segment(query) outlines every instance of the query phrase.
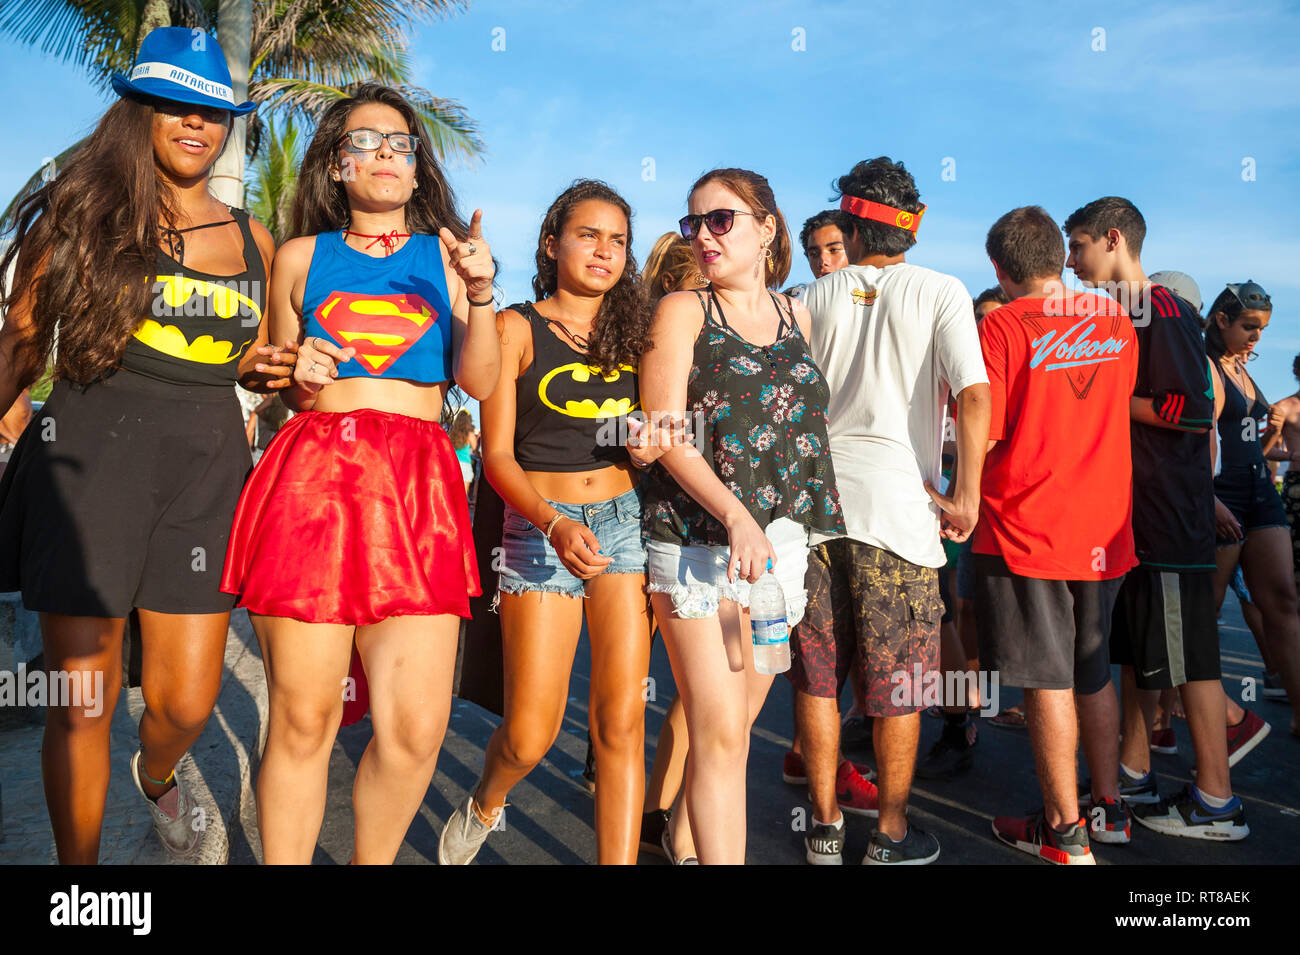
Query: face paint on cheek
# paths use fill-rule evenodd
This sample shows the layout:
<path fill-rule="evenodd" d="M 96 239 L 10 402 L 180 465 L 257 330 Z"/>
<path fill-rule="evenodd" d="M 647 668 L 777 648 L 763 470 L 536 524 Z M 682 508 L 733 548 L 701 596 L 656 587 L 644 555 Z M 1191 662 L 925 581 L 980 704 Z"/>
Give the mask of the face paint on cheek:
<path fill-rule="evenodd" d="M 414 154 L 408 154 L 406 157 L 406 164 L 409 166 L 414 166 L 415 162 L 415 158 Z"/>

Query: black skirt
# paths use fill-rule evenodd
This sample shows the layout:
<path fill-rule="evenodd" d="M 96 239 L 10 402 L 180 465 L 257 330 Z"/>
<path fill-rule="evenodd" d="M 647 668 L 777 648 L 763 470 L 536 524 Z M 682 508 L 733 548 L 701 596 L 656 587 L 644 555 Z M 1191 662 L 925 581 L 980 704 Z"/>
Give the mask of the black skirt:
<path fill-rule="evenodd" d="M 85 387 L 60 381 L 24 432 L 0 481 L 0 591 L 22 591 L 24 607 L 33 611 L 97 617 L 125 617 L 133 607 L 165 613 L 217 613 L 231 610 L 235 598 L 218 590 L 232 518 L 251 460 L 238 403 L 232 387 L 173 385 L 121 369 L 109 378 Z"/>

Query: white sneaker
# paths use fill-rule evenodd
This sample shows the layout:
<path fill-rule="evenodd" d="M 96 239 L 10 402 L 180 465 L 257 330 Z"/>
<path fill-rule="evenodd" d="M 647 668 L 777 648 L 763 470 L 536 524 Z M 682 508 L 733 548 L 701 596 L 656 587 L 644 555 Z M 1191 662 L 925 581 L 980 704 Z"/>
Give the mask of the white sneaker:
<path fill-rule="evenodd" d="M 138 790 L 150 809 L 158 836 L 170 853 L 179 858 L 188 856 L 196 850 L 203 834 L 192 826 L 192 801 L 179 773 L 175 775 L 175 790 L 177 798 L 177 812 L 174 818 L 162 810 L 155 801 L 145 793 L 141 781 L 139 766 L 141 751 L 137 750 L 130 760 L 131 774 Z"/>
<path fill-rule="evenodd" d="M 504 806 L 494 811 L 488 823 L 482 822 L 473 807 L 473 796 L 469 795 L 462 806 L 458 807 L 445 825 L 440 838 L 438 852 L 439 865 L 468 865 L 475 857 L 491 831 L 498 826 L 503 818 Z"/>

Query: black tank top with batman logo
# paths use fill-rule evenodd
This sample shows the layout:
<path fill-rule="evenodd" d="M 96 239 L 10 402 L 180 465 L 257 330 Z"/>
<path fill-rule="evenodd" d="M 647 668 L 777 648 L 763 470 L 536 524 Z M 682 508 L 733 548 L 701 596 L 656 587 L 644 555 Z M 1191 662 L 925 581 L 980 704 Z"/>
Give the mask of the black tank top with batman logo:
<path fill-rule="evenodd" d="M 516 381 L 515 458 L 524 470 L 547 472 L 570 472 L 594 470 L 630 460 L 623 444 L 625 415 L 640 409 L 636 367 L 622 365 L 605 375 L 582 354 L 560 339 L 530 302 L 508 306 L 528 320 L 532 330 L 533 362 Z"/>
<path fill-rule="evenodd" d="M 134 330 L 119 364 L 122 368 L 165 382 L 186 386 L 199 385 L 230 386 L 236 383 L 240 359 L 256 339 L 266 302 L 266 275 L 263 260 L 251 232 L 247 211 L 230 209 L 243 237 L 244 272 L 223 277 L 190 269 L 160 250 L 150 315 L 146 316 Z"/>

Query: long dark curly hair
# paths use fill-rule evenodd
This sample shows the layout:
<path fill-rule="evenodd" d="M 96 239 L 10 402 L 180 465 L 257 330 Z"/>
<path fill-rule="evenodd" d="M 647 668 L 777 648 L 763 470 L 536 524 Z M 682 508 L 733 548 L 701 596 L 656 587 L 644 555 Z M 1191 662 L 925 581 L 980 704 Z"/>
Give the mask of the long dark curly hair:
<path fill-rule="evenodd" d="M 330 176 L 339 163 L 340 141 L 347 130 L 348 118 L 354 108 L 375 102 L 391 107 L 401 114 L 410 132 L 418 137 L 420 144 L 416 152 L 416 180 L 419 184 L 406 206 L 406 225 L 409 232 L 435 235 L 444 226 L 460 241 L 468 236 L 468 226 L 459 213 L 454 194 L 437 162 L 430 138 L 419 116 L 398 90 L 378 84 L 363 84 L 350 96 L 331 105 L 322 116 L 310 144 L 305 152 L 293 207 L 292 237 L 311 235 L 343 229 L 350 222 L 350 210 L 345 185 Z"/>
<path fill-rule="evenodd" d="M 555 294 L 558 287 L 558 263 L 546 254 L 547 237 L 559 238 L 573 210 L 581 202 L 597 199 L 620 208 L 628 224 L 626 260 L 622 274 L 615 285 L 604 295 L 588 339 L 588 358 L 606 374 L 625 364 L 636 367 L 647 346 L 650 312 L 641 288 L 638 266 L 632 251 L 632 211 L 627 202 L 611 187 L 602 181 L 581 179 L 576 181 L 555 199 L 545 215 L 540 229 L 535 260 L 537 271 L 532 283 L 535 298 L 540 300 Z"/>
<path fill-rule="evenodd" d="M 105 376 L 118 364 L 135 327 L 150 313 L 161 238 L 160 229 L 176 225 L 180 212 L 170 189 L 162 184 L 151 142 L 156 107 L 144 99 L 123 98 L 108 108 L 84 146 L 77 150 L 57 177 L 22 201 L 16 212 L 15 238 L 0 260 L 0 306 L 7 310 L 21 297 L 30 309 L 32 332 L 17 360 L 21 380 L 32 381 L 47 367 L 58 340 L 54 377 L 84 384 Z"/>

